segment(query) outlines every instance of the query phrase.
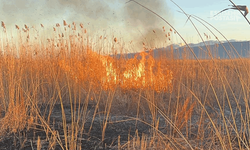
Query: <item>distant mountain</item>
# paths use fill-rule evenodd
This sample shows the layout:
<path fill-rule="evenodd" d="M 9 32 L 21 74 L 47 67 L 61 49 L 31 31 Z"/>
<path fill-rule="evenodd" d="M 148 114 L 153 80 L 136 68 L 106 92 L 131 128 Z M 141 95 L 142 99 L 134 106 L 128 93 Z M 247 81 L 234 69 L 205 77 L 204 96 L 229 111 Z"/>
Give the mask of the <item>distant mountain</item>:
<path fill-rule="evenodd" d="M 226 42 L 225 42 L 221 44 L 217 42 L 219 41 L 207 41 L 205 42 L 207 46 L 207 48 L 204 43 L 192 44 L 191 42 L 189 45 L 192 50 L 197 57 L 197 58 L 202 59 L 208 59 L 210 58 L 209 53 L 215 58 L 225 59 L 232 58 L 238 58 L 240 57 L 245 58 L 250 57 L 250 41 L 242 41 L 230 40 L 230 43 Z M 160 48 L 150 51 L 151 54 L 156 58 L 168 58 L 183 59 L 181 58 L 193 59 L 195 58 L 193 54 L 186 45 L 180 44 L 175 44 L 164 48 Z M 129 58 L 133 58 L 136 55 L 138 55 L 138 53 L 130 53 L 125 57 Z M 120 57 L 119 55 L 116 57 Z"/>

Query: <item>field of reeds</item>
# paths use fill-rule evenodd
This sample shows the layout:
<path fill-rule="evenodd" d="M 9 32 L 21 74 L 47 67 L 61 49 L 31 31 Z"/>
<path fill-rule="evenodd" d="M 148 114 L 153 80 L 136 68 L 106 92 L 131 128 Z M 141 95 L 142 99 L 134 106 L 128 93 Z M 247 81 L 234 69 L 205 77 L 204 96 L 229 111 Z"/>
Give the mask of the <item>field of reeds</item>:
<path fill-rule="evenodd" d="M 250 77 L 249 71 L 250 63 L 249 59 L 216 59 L 208 55 L 214 51 L 212 47 L 207 47 L 208 59 L 201 60 L 185 58 L 179 59 L 170 56 L 166 58 L 155 58 L 152 54 L 152 49 L 145 48 L 133 58 L 128 57 L 125 43 L 121 42 L 119 38 L 99 36 L 95 38 L 88 35 L 88 31 L 83 24 L 69 23 L 64 20 L 60 26 L 59 22 L 53 29 L 52 37 L 47 37 L 41 32 L 46 28 L 42 25 L 36 28 L 25 25 L 23 29 L 16 25 L 17 40 L 12 39 L 3 21 L 2 24 L 0 55 L 0 149 L 79 149 L 197 149 L 249 149 L 250 145 L 249 137 L 250 133 L 249 129 L 250 123 L 249 115 Z M 171 34 L 176 34 L 172 28 L 163 27 L 164 31 L 170 40 Z M 182 56 L 192 55 L 192 49 L 185 47 L 189 50 L 183 51 Z M 112 52 L 111 55 L 104 53 L 106 51 Z M 173 48 L 170 48 L 170 55 Z"/>

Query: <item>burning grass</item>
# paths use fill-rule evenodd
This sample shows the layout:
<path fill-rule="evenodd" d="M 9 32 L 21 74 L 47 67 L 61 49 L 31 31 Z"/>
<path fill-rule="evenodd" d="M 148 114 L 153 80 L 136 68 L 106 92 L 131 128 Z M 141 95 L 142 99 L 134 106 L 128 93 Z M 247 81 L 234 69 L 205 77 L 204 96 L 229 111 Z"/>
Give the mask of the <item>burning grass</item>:
<path fill-rule="evenodd" d="M 249 146 L 248 136 L 249 132 L 248 127 L 249 123 L 248 116 L 249 108 L 248 104 L 250 83 L 248 71 L 250 64 L 249 59 L 238 59 L 224 60 L 216 59 L 200 60 L 164 58 L 158 59 L 154 58 L 149 51 L 143 51 L 132 58 L 127 58 L 126 54 L 115 55 L 119 50 L 126 51 L 117 38 L 99 38 L 101 43 L 95 47 L 91 42 L 93 39 L 87 35 L 87 31 L 81 23 L 78 30 L 76 23 L 67 24 L 65 20 L 63 28 L 58 24 L 53 29 L 54 36 L 47 39 L 36 34 L 33 38 L 32 30 L 26 24 L 23 31 L 16 25 L 18 37 L 17 42 L 9 41 L 6 30 L 2 33 L 6 38 L 2 38 L 0 61 L 0 127 L 1 140 L 6 141 L 7 137 L 16 139 L 11 144 L 18 148 L 37 147 L 37 149 L 47 148 L 52 149 L 102 149 L 106 148 L 121 149 L 139 148 L 144 149 L 192 149 L 196 147 L 213 149 L 218 148 L 226 149 L 245 148 Z M 100 51 L 100 45 L 105 46 L 101 48 L 114 53 L 112 55 L 105 55 Z M 7 28 L 2 21 L 2 27 Z M 2 143 L 8 149 L 8 145 Z M 30 140 L 32 144 L 26 142 Z"/>
<path fill-rule="evenodd" d="M 135 58 L 127 59 L 121 59 L 113 58 L 110 56 L 103 56 L 92 51 L 87 48 L 87 54 L 82 57 L 86 58 L 82 61 L 71 59 L 69 61 L 61 60 L 59 61 L 59 65 L 65 72 L 69 74 L 72 79 L 76 82 L 82 84 L 89 82 L 92 84 L 94 89 L 115 90 L 115 88 L 119 87 L 123 90 L 140 89 L 149 89 L 154 90 L 158 92 L 171 92 L 172 88 L 172 71 L 167 68 L 162 69 L 160 62 L 156 63 L 154 58 L 145 52 L 142 52 L 138 55 L 142 57 L 139 60 L 137 55 Z"/>

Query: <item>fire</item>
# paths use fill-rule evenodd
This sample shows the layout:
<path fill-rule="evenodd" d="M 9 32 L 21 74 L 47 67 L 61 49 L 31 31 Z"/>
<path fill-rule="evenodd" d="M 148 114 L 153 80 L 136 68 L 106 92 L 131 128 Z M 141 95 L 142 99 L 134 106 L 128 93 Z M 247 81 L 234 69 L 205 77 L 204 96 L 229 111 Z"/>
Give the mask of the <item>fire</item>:
<path fill-rule="evenodd" d="M 71 60 L 69 63 L 64 60 L 59 62 L 60 67 L 67 73 L 77 82 L 84 84 L 84 83 L 88 82 L 92 83 L 93 87 L 96 88 L 100 87 L 105 90 L 113 90 L 118 86 L 124 90 L 135 89 L 152 89 L 158 92 L 165 91 L 171 91 L 172 85 L 172 71 L 168 69 L 162 69 L 160 61 L 157 64 L 155 60 L 152 56 L 145 52 L 142 52 L 137 56 L 131 59 L 121 59 L 113 58 L 109 56 L 104 56 L 90 50 L 88 50 L 84 57 L 85 59 L 84 61 L 76 60 Z"/>

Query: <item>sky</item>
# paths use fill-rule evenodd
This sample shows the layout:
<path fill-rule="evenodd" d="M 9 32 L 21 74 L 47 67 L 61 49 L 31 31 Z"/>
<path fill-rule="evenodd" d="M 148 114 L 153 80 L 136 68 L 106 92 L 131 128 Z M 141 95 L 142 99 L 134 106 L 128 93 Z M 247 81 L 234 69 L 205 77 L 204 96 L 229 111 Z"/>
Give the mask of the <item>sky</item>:
<path fill-rule="evenodd" d="M 170 29 L 170 27 L 162 20 L 144 8 L 132 1 L 128 3 L 125 3 L 129 0 L 24 0 L 13 0 L 9 1 L 5 0 L 0 0 L 1 4 L 0 15 L 1 21 L 5 22 L 7 29 L 11 31 L 15 30 L 15 24 L 16 24 L 23 28 L 25 24 L 39 28 L 42 23 L 47 29 L 51 29 L 58 23 L 62 24 L 64 19 L 68 23 L 72 23 L 73 21 L 78 24 L 83 23 L 84 27 L 87 29 L 90 36 L 95 36 L 106 35 L 112 37 L 116 37 L 125 43 L 130 42 L 134 42 L 136 47 L 141 48 L 143 44 L 141 43 L 145 43 L 150 47 L 163 47 L 172 43 L 184 43 L 174 32 L 171 32 L 171 36 L 166 37 Z M 220 31 L 230 40 L 250 40 L 250 26 L 243 17 L 237 10 L 229 10 L 222 13 L 216 17 L 209 18 L 218 12 L 226 8 L 229 8 L 231 4 L 229 0 L 205 0 L 207 1 L 191 0 L 187 1 L 181 0 L 172 0 L 177 4 L 188 14 L 197 16 L 205 20 L 210 23 Z M 201 39 L 192 25 L 190 21 L 186 22 L 187 18 L 184 14 L 179 12 L 181 10 L 170 0 L 138 0 L 136 1 L 152 10 L 161 16 L 171 24 L 183 37 L 188 43 L 196 43 L 201 42 Z M 191 18 L 201 34 L 202 38 L 206 35 L 210 36 L 210 40 L 217 40 L 203 25 Z M 247 5 L 250 9 L 250 0 L 236 0 L 233 2 L 237 5 Z M 224 40 L 217 32 L 216 35 L 220 40 Z M 162 30 L 164 26 L 165 32 Z M 248 14 L 249 19 L 250 14 Z"/>
<path fill-rule="evenodd" d="M 228 10 L 221 13 L 215 17 L 211 17 L 216 14 L 220 11 L 226 8 L 230 8 L 232 4 L 227 0 L 211 0 L 203 1 L 193 0 L 187 1 L 177 0 L 173 1 L 178 4 L 186 13 L 197 16 L 205 20 L 211 24 L 215 27 L 226 36 L 227 39 L 232 40 L 230 39 L 239 40 L 250 40 L 250 26 L 245 19 L 238 10 Z M 170 2 L 168 6 L 173 9 L 172 10 L 174 18 L 175 27 L 179 29 L 180 31 L 188 41 L 188 42 L 192 42 L 197 43 L 200 39 L 195 32 L 194 28 L 190 22 L 185 25 L 186 20 L 186 16 L 177 12 L 178 8 L 174 4 Z M 194 22 L 202 33 L 206 33 L 207 35 L 211 35 L 211 37 L 214 37 L 209 31 L 203 29 L 205 28 L 201 24 L 194 20 Z M 237 5 L 246 5 L 250 9 L 250 1 L 246 0 L 236 0 L 233 2 Z M 250 19 L 249 13 L 246 17 Z M 217 33 L 216 36 L 221 37 Z M 212 38 L 213 41 L 216 38 Z"/>

